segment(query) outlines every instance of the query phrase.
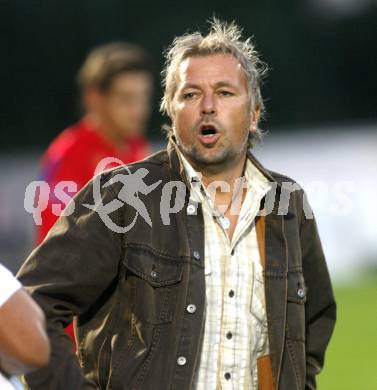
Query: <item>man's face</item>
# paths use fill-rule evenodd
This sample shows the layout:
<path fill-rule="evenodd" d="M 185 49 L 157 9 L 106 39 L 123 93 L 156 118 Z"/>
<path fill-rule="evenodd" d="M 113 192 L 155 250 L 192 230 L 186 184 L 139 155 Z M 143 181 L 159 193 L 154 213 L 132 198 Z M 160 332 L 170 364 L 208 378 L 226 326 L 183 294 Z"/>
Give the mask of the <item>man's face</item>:
<path fill-rule="evenodd" d="M 216 54 L 214 55 L 189 57 L 180 64 L 177 74 L 177 89 L 172 102 L 172 114 L 173 130 L 180 148 L 184 154 L 196 168 L 218 170 L 237 164 L 240 160 L 245 158 L 249 132 L 256 129 L 259 112 L 252 113 L 247 85 L 247 80 L 239 62 L 231 54 Z"/>
<path fill-rule="evenodd" d="M 107 130 L 111 132 L 110 136 L 116 138 L 125 139 L 141 133 L 144 129 L 150 113 L 150 103 L 152 91 L 152 79 L 151 75 L 145 72 L 139 71 L 137 72 L 128 72 L 119 75 L 113 80 L 109 89 L 105 92 L 94 91 L 95 96 L 89 109 L 94 110 L 101 120 L 106 126 Z"/>

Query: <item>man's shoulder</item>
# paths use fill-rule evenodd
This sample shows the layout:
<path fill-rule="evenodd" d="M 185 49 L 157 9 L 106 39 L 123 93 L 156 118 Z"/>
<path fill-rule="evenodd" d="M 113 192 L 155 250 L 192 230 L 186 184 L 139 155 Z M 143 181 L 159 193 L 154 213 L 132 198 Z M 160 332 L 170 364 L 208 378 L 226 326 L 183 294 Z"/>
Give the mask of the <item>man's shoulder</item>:
<path fill-rule="evenodd" d="M 280 187 L 285 183 L 291 183 L 298 184 L 295 180 L 288 176 L 280 172 L 275 171 L 267 168 L 257 159 L 253 153 L 249 151 L 249 152 L 248 156 L 254 166 L 266 177 L 268 181 L 272 182 L 276 182 L 279 186 Z"/>
<path fill-rule="evenodd" d="M 276 171 L 268 170 L 269 175 L 277 185 L 276 190 L 273 195 L 277 197 L 280 211 L 282 213 L 284 209 L 290 215 L 299 215 L 299 222 L 301 223 L 303 217 L 303 213 L 308 218 L 312 218 L 312 211 L 308 202 L 307 196 L 304 189 L 302 187 L 299 182 L 289 176 Z"/>
<path fill-rule="evenodd" d="M 280 172 L 265 168 L 251 153 L 250 156 L 251 160 L 256 167 L 264 174 L 267 179 L 271 184 L 275 183 L 276 187 L 272 185 L 272 188 L 275 188 L 276 192 L 274 192 L 275 196 L 279 196 L 281 201 L 283 199 L 292 200 L 294 202 L 288 201 L 291 206 L 295 205 L 297 207 L 302 208 L 303 201 L 304 197 L 304 191 L 300 184 L 296 180 L 289 176 Z"/>
<path fill-rule="evenodd" d="M 81 122 L 78 122 L 62 130 L 51 142 L 42 158 L 42 166 L 44 162 L 63 160 L 62 159 L 68 155 L 71 159 L 74 154 L 81 155 L 86 150 L 90 150 L 92 145 L 88 145 L 91 138 L 88 131 L 83 128 Z"/>
<path fill-rule="evenodd" d="M 277 193 L 280 198 L 280 201 L 284 201 L 284 199 L 289 199 L 294 201 L 292 202 L 288 202 L 292 205 L 296 204 L 297 207 L 302 207 L 303 199 L 305 195 L 305 192 L 299 182 L 289 176 L 286 175 L 279 172 L 268 170 L 269 174 L 278 185 L 278 191 Z"/>
<path fill-rule="evenodd" d="M 118 174 L 122 174 L 127 175 L 132 174 L 141 169 L 146 169 L 148 174 L 153 174 L 153 176 L 159 177 L 166 176 L 168 173 L 169 158 L 166 150 L 161 150 L 143 159 L 138 161 L 113 168 L 105 172 L 106 178 L 110 178 Z"/>
<path fill-rule="evenodd" d="M 112 168 L 101 173 L 93 178 L 88 184 L 95 186 L 95 182 L 99 180 L 99 187 L 103 189 L 107 189 L 116 197 L 126 184 L 134 186 L 136 182 L 148 186 L 168 182 L 170 179 L 169 160 L 166 151 L 162 150 L 151 155 L 142 160 Z"/>
<path fill-rule="evenodd" d="M 274 180 L 275 181 L 281 185 L 282 185 L 285 183 L 293 183 L 298 184 L 296 180 L 282 173 L 267 169 L 267 171 Z"/>

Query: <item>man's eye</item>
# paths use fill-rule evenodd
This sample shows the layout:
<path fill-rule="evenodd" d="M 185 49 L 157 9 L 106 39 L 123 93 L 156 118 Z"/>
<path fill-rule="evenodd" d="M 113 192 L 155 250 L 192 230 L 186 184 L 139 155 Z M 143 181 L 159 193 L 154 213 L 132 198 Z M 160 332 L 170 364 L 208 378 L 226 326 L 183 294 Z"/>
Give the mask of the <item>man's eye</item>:
<path fill-rule="evenodd" d="M 185 100 L 189 100 L 195 97 L 196 95 L 196 93 L 194 92 L 188 92 L 183 94 L 183 97 Z"/>
<path fill-rule="evenodd" d="M 225 90 L 220 90 L 219 93 L 221 96 L 233 96 L 234 94 L 232 92 Z"/>

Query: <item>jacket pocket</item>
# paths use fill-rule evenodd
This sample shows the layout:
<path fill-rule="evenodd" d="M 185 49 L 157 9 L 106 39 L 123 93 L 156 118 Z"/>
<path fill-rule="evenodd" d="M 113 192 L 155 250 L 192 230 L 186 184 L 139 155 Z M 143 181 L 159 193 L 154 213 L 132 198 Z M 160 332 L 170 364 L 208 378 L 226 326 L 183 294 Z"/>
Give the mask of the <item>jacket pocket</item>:
<path fill-rule="evenodd" d="M 288 274 L 287 306 L 287 315 L 286 326 L 287 338 L 299 341 L 305 341 L 306 326 L 305 325 L 305 310 L 306 294 L 307 292 L 303 275 L 302 269 L 297 269 L 299 270 L 289 271 Z"/>
<path fill-rule="evenodd" d="M 106 389 L 140 389 L 158 347 L 162 333 L 173 320 L 175 310 L 178 303 L 177 299 L 182 277 L 183 264 L 173 257 L 163 255 L 147 246 L 128 243 L 123 261 L 124 271 L 124 285 L 132 291 L 130 302 L 124 303 L 129 309 L 131 331 L 126 333 L 123 329 L 124 322 L 118 322 L 118 330 L 112 337 L 111 342 L 107 341 L 107 349 L 111 344 L 111 358 L 110 367 Z M 106 344 L 103 351 L 106 355 Z"/>
<path fill-rule="evenodd" d="M 171 257 L 155 253 L 151 248 L 135 246 L 127 248 L 124 263 L 127 270 L 126 277 L 133 286 L 135 293 L 135 300 L 134 313 L 137 319 L 143 322 L 154 324 L 160 324 L 172 321 L 177 298 L 178 289 L 182 278 L 182 263 Z"/>

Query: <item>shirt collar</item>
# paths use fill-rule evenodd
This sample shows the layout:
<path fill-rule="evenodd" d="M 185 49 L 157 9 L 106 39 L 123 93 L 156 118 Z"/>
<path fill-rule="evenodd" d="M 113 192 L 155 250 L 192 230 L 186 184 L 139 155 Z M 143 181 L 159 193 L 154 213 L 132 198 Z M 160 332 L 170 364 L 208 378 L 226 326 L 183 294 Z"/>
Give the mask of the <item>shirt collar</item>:
<path fill-rule="evenodd" d="M 267 178 L 253 163 L 248 155 L 245 170 L 245 176 L 248 188 L 254 193 L 262 195 L 262 198 L 271 188 L 271 183 Z M 202 201 L 203 196 L 209 198 L 209 194 L 206 191 L 201 179 L 201 173 L 196 171 L 186 158 L 181 151 L 177 147 L 177 153 L 182 165 L 191 189 L 196 195 L 198 201 Z"/>

